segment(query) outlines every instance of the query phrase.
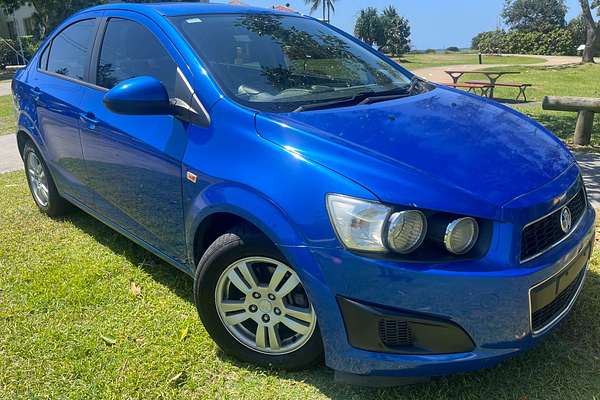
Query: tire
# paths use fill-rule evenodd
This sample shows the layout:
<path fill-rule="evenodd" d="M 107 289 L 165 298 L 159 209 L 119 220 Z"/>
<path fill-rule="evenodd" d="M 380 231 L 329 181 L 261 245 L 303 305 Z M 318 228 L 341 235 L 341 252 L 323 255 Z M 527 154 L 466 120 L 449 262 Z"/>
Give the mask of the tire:
<path fill-rule="evenodd" d="M 236 227 L 216 239 L 205 252 L 196 269 L 194 285 L 194 299 L 200 317 L 209 334 L 223 351 L 241 360 L 262 366 L 288 370 L 299 370 L 308 368 L 320 362 L 323 357 L 323 347 L 314 309 L 298 277 L 288 265 L 278 249 L 263 235 L 251 226 L 243 224 Z M 240 309 L 224 313 L 226 303 Z M 238 316 L 245 320 L 235 325 L 229 323 Z M 244 267 L 253 274 L 249 277 L 241 272 Z M 249 279 L 255 280 L 254 291 L 248 283 Z M 248 280 L 239 280 L 234 277 L 247 276 Z M 243 286 L 247 293 L 237 289 Z M 278 290 L 274 292 L 268 283 Z M 291 286 L 295 287 L 285 296 Z M 271 319 L 265 322 L 265 315 Z M 273 283 L 280 281 L 278 286 Z M 287 271 L 282 276 L 281 271 Z"/>
<path fill-rule="evenodd" d="M 69 211 L 71 207 L 69 203 L 59 195 L 58 191 L 46 164 L 43 158 L 35 146 L 29 140 L 25 145 L 23 151 L 23 156 L 26 178 L 34 201 L 41 211 L 51 217 L 55 217 L 63 215 Z"/>

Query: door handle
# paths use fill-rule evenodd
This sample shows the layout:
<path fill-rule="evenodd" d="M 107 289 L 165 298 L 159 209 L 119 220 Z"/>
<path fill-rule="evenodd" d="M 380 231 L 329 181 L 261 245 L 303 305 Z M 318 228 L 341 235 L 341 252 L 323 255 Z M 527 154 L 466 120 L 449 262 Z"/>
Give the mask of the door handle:
<path fill-rule="evenodd" d="M 95 115 L 93 113 L 89 112 L 87 113 L 81 113 L 80 116 L 81 121 L 87 124 L 88 128 L 92 130 L 96 128 L 96 125 L 98 125 L 99 121 L 95 119 Z"/>
<path fill-rule="evenodd" d="M 34 87 L 32 90 L 32 96 L 35 101 L 38 101 L 40 97 L 41 93 L 41 91 L 39 87 Z"/>

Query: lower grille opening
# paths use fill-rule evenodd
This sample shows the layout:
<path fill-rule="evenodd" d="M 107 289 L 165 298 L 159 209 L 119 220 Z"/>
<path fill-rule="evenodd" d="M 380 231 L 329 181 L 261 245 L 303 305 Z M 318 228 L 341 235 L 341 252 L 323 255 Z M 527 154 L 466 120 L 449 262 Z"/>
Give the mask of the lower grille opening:
<path fill-rule="evenodd" d="M 411 331 L 407 321 L 387 319 L 380 319 L 378 325 L 378 330 L 380 339 L 383 344 L 388 347 L 393 348 L 412 346 L 413 344 Z"/>
<path fill-rule="evenodd" d="M 566 288 L 550 303 L 532 314 L 532 327 L 534 332 L 541 331 L 564 311 L 569 305 L 576 294 L 585 274 L 585 269 L 583 269 L 575 280 Z"/>

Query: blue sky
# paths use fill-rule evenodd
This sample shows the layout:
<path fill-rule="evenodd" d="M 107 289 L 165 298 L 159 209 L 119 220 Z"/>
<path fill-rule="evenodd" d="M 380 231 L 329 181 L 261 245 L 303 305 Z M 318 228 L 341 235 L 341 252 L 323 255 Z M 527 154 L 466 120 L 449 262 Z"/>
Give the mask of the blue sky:
<path fill-rule="evenodd" d="M 332 18 L 333 24 L 348 32 L 352 32 L 357 14 L 363 8 L 370 6 L 382 9 L 391 4 L 397 8 L 400 14 L 408 18 L 411 24 L 413 45 L 418 49 L 434 48 L 435 49 L 446 48 L 450 46 L 469 47 L 472 37 L 480 32 L 495 29 L 499 22 L 499 15 L 505 0 L 372 0 L 368 1 L 350 0 L 337 0 L 336 11 Z M 241 0 L 246 4 L 265 7 L 269 7 L 275 4 L 281 4 L 290 3 L 291 7 L 303 13 L 309 14 L 309 7 L 304 4 L 304 0 Z M 578 0 L 566 0 L 569 10 L 568 19 L 575 17 L 581 12 Z M 316 11 L 315 16 L 321 16 Z"/>

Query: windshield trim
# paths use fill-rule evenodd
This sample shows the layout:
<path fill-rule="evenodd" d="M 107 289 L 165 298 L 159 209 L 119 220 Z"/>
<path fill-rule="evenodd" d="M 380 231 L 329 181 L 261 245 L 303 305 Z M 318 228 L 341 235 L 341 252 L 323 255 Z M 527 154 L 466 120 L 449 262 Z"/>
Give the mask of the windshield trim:
<path fill-rule="evenodd" d="M 254 10 L 251 12 L 220 12 L 216 13 L 206 12 L 190 13 L 167 16 L 164 16 L 177 32 L 201 63 L 208 76 L 218 88 L 223 97 L 246 109 L 256 112 L 287 113 L 303 105 L 310 104 L 310 100 L 287 101 L 290 110 L 262 110 L 258 107 L 254 107 L 251 105 L 270 104 L 275 104 L 276 102 L 266 103 L 268 102 L 245 102 L 225 89 L 225 86 L 203 55 L 199 53 L 198 49 L 191 43 L 187 36 L 179 27 L 175 20 L 193 17 L 244 16 L 252 16 L 271 15 L 286 18 L 294 18 L 308 20 L 318 23 L 327 28 L 332 30 L 358 46 L 364 49 L 380 60 L 384 62 L 393 69 L 399 72 L 410 81 L 416 76 L 412 73 L 382 53 L 348 33 L 334 26 L 313 17 L 299 14 L 271 12 L 269 9 L 264 12 L 257 12 Z M 326 101 L 343 100 L 341 96 L 340 98 L 322 99 L 311 102 L 316 103 Z"/>

